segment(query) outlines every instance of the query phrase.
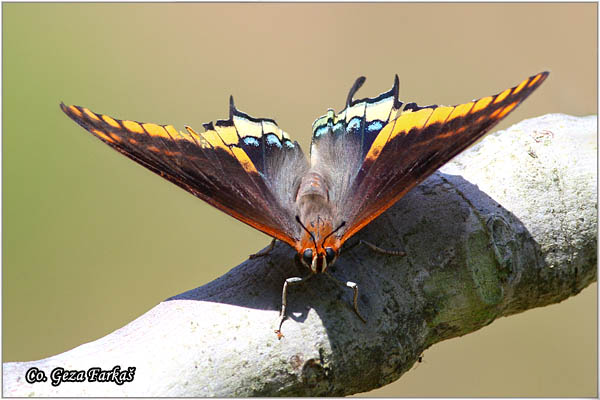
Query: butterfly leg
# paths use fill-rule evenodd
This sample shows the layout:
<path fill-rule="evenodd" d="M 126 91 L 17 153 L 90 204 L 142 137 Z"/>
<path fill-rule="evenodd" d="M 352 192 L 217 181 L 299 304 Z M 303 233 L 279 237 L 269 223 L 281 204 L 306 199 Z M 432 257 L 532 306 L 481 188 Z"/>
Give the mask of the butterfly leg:
<path fill-rule="evenodd" d="M 282 305 L 280 315 L 279 327 L 275 332 L 280 340 L 284 336 L 281 332 L 281 328 L 284 321 L 287 317 L 286 313 L 287 305 L 287 291 L 289 286 L 299 284 L 305 282 L 311 278 L 314 275 L 312 274 L 305 278 L 295 277 L 287 278 L 283 286 L 282 295 Z"/>
<path fill-rule="evenodd" d="M 374 251 L 377 252 L 384 254 L 398 256 L 404 256 L 407 254 L 403 251 L 391 250 L 384 249 L 377 246 L 369 242 L 364 240 L 360 240 L 359 243 L 365 245 Z"/>
<path fill-rule="evenodd" d="M 363 324 L 367 322 L 365 318 L 361 315 L 358 309 L 358 286 L 355 282 L 348 281 L 347 283 L 346 281 L 346 286 L 352 289 L 354 293 L 353 300 L 354 311 L 363 322 Z"/>
<path fill-rule="evenodd" d="M 249 255 L 249 259 L 252 259 L 260 257 L 267 255 L 273 250 L 275 245 L 276 239 L 273 239 L 267 248 L 264 249 L 256 253 Z"/>
<path fill-rule="evenodd" d="M 348 281 L 344 283 L 332 275 L 328 273 L 325 274 L 328 276 L 339 285 L 345 287 L 351 288 L 353 291 L 353 304 L 354 310 L 358 317 L 365 323 L 367 322 L 365 318 L 361 315 L 358 309 L 358 286 L 355 282 Z"/>

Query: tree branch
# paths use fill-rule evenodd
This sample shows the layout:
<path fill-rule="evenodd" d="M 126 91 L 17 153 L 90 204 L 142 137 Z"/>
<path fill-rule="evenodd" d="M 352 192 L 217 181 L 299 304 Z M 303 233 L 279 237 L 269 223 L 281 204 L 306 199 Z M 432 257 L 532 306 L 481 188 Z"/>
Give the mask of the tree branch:
<path fill-rule="evenodd" d="M 293 250 L 279 241 L 271 255 L 247 261 L 211 283 L 166 300 L 142 316 L 105 337 L 53 357 L 37 361 L 4 363 L 4 396 L 211 396 L 344 395 L 371 390 L 396 380 L 412 366 L 422 352 L 434 343 L 475 331 L 499 318 L 556 302 L 572 296 L 596 280 L 597 223 L 596 182 L 596 116 L 579 118 L 556 114 L 523 121 L 504 132 L 491 135 L 409 193 L 406 197 L 351 239 L 348 247 L 361 238 L 385 248 L 406 250 L 407 256 L 399 257 L 375 253 L 364 246 L 355 246 L 341 255 L 331 272 L 340 279 L 359 283 L 359 308 L 368 321 L 364 325 L 352 311 L 352 290 L 339 287 L 321 275 L 303 285 L 291 287 L 288 297 L 288 318 L 283 325 L 284 338 L 279 341 L 273 331 L 277 328 L 283 281 L 290 276 L 304 276 L 309 272 L 293 263 Z M 50 384 L 52 369 L 85 370 L 95 366 L 109 371 L 117 365 L 123 370 L 136 367 L 133 381 L 121 384 L 93 382 Z M 47 382 L 28 384 L 25 373 L 33 366 L 46 373 Z"/>

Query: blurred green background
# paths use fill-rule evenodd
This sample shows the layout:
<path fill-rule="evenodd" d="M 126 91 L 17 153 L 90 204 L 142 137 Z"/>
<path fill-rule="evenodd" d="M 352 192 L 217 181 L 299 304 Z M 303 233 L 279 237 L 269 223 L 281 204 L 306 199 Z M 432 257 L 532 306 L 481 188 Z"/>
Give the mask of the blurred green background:
<path fill-rule="evenodd" d="M 211 207 L 103 145 L 61 113 L 58 102 L 82 105 L 117 118 L 172 124 L 182 130 L 184 123 L 201 130 L 201 123 L 228 117 L 228 95 L 234 94 L 237 107 L 253 115 L 273 118 L 307 149 L 312 121 L 331 107 L 339 111 L 356 76 L 366 75 L 368 80 L 357 96 L 373 96 L 391 88 L 395 72 L 400 76 L 401 98 L 421 104 L 454 104 L 499 92 L 542 70 L 552 71 L 548 81 L 496 129 L 501 129 L 528 117 L 558 112 L 581 116 L 597 113 L 597 4 L 90 4 L 3 4 L 3 361 L 24 361 L 49 357 L 119 329 L 164 299 L 215 279 L 268 243 L 269 238 Z M 597 284 L 563 303 L 501 319 L 474 334 L 440 343 L 425 352 L 423 362 L 392 385 L 370 392 L 368 396 L 597 396 Z"/>

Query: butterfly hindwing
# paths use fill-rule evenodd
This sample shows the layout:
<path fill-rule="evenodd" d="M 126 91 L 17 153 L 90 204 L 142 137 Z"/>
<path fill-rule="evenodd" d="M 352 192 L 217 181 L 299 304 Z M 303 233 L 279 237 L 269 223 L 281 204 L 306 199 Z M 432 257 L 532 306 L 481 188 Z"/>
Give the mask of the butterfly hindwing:
<path fill-rule="evenodd" d="M 77 123 L 116 150 L 161 176 L 245 223 L 293 246 L 297 239 L 298 227 L 294 220 L 293 199 L 289 187 L 301 178 L 308 165 L 298 143 L 290 141 L 286 133 L 280 130 L 274 121 L 266 119 L 255 119 L 237 110 L 231 100 L 230 119 L 205 124 L 206 132 L 198 133 L 186 126 L 187 132 L 180 132 L 170 125 L 162 125 L 115 119 L 105 115 L 97 114 L 85 108 L 61 104 L 62 110 Z"/>
<path fill-rule="evenodd" d="M 332 112 L 316 121 L 315 126 L 321 129 L 321 136 L 314 131 L 311 152 L 311 163 L 320 163 L 321 170 L 331 170 L 329 163 L 343 165 L 349 169 L 344 174 L 336 173 L 330 174 L 333 187 L 344 187 L 343 193 L 335 198 L 339 219 L 335 224 L 345 222 L 345 228 L 340 234 L 342 243 L 379 215 L 445 163 L 479 139 L 534 91 L 546 78 L 548 73 L 544 72 L 530 77 L 519 84 L 496 95 L 454 106 L 433 106 L 420 107 L 413 103 L 403 104 L 397 100 L 397 82 L 392 90 L 374 99 L 364 99 L 350 104 L 337 117 Z M 361 120 L 354 125 L 361 127 L 356 136 L 347 129 L 344 134 L 350 138 L 360 138 L 348 141 L 347 152 L 336 146 L 333 131 L 322 129 L 323 126 L 335 125 L 336 120 L 344 120 L 349 125 L 346 117 L 350 108 L 364 109 Z M 392 104 L 388 120 L 369 119 L 369 107 L 375 103 L 375 99 L 386 100 Z M 385 122 L 380 129 L 367 129 L 372 121 Z M 336 161 L 325 155 L 335 153 Z M 393 102 L 385 97 L 394 97 Z"/>
<path fill-rule="evenodd" d="M 311 157 L 313 148 L 325 146 L 317 146 L 321 140 L 330 137 L 347 141 L 356 141 L 360 148 L 362 159 L 366 154 L 377 134 L 395 115 L 402 105 L 398 100 L 399 82 L 396 75 L 394 85 L 391 90 L 377 97 L 357 100 L 353 99 L 354 94 L 366 82 L 364 77 L 359 77 L 352 87 L 348 96 L 345 109 L 337 115 L 330 109 L 326 115 L 316 120 L 313 124 L 313 139 L 311 149 Z M 316 160 L 311 162 L 314 166 Z"/>
<path fill-rule="evenodd" d="M 312 167 L 329 180 L 330 198 L 333 203 L 341 205 L 342 201 L 350 195 L 351 185 L 354 181 L 358 170 L 377 135 L 396 114 L 403 104 L 398 101 L 399 82 L 397 75 L 391 90 L 376 97 L 356 100 L 352 97 L 365 81 L 364 77 L 358 78 L 350 90 L 346 103 L 346 108 L 337 115 L 331 108 L 326 115 L 317 119 L 313 124 L 313 134 L 310 157 Z"/>

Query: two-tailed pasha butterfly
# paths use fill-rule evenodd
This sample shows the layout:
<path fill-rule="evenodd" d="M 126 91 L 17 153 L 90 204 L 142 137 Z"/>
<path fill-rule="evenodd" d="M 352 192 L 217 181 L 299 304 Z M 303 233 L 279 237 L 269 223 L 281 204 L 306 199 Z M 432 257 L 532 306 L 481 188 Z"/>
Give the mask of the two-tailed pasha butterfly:
<path fill-rule="evenodd" d="M 114 119 L 82 107 L 61 105 L 62 110 L 77 123 L 114 149 L 217 208 L 295 249 L 299 259 L 310 271 L 310 277 L 323 272 L 337 260 L 342 244 L 440 167 L 479 139 L 530 95 L 549 75 L 543 71 L 500 93 L 455 106 L 419 106 L 414 103 L 404 103 L 398 100 L 399 84 L 397 75 L 391 90 L 376 97 L 355 100 L 354 95 L 365 81 L 365 77 L 358 78 L 350 90 L 344 109 L 337 115 L 332 109 L 314 122 L 309 160 L 295 142 L 270 119 L 252 117 L 236 109 L 231 97 L 229 119 L 204 124 L 205 132 L 199 133 L 186 126 L 187 132 L 177 131 L 173 126 Z M 287 286 L 309 278 L 289 278 L 284 285 L 278 335 L 285 316 Z M 358 286 L 349 281 L 346 285 L 354 290 L 354 310 L 361 319 L 357 304 Z M 375 250 L 383 250 L 369 244 Z"/>

